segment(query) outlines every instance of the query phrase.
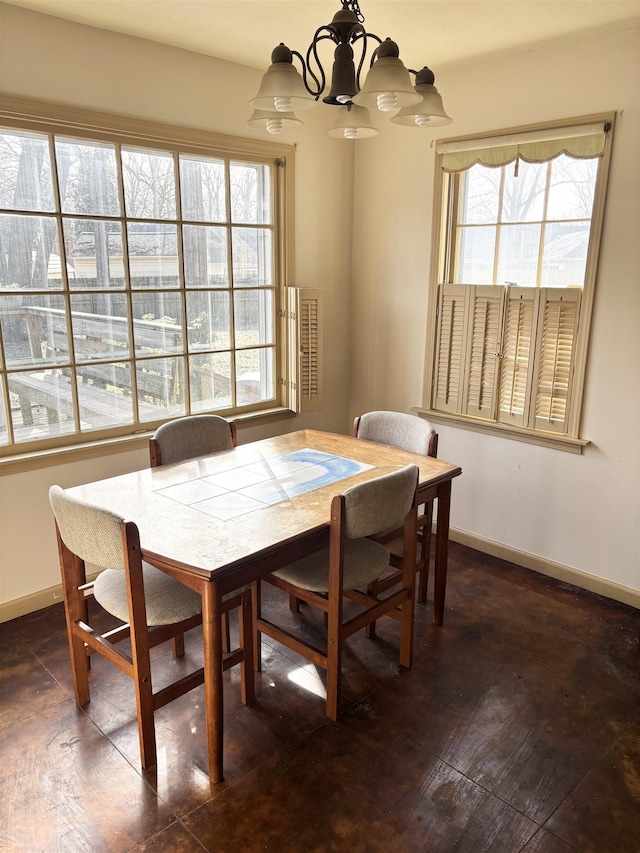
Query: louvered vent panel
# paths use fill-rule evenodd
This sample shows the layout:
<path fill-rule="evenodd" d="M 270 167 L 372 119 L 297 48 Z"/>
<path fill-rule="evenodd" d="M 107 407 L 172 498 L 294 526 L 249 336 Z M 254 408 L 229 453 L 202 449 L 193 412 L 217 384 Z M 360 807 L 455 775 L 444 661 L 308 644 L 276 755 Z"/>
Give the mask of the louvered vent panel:
<path fill-rule="evenodd" d="M 298 413 L 317 411 L 322 408 L 323 378 L 322 318 L 322 294 L 320 290 L 288 287 L 287 292 L 288 305 L 287 318 L 288 324 L 289 408 Z"/>
<path fill-rule="evenodd" d="M 302 351 L 301 362 L 301 370 L 302 380 L 301 395 L 306 400 L 314 399 L 318 395 L 319 367 L 318 322 L 318 303 L 316 299 L 310 299 L 302 298 L 300 308 L 300 335 Z"/>

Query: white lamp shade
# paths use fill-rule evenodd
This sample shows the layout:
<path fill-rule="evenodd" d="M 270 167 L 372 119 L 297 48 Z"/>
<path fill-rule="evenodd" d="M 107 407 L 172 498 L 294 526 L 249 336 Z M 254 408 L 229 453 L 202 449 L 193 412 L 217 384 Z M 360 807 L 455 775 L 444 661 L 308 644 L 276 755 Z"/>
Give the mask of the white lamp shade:
<path fill-rule="evenodd" d="M 248 127 L 253 127 L 265 130 L 271 134 L 277 134 L 283 131 L 284 129 L 302 125 L 304 123 L 292 112 L 284 112 L 273 110 L 265 110 L 255 109 L 249 119 L 245 123 Z"/>
<path fill-rule="evenodd" d="M 428 127 L 439 126 L 451 123 L 452 119 L 445 112 L 441 97 L 436 88 L 430 84 L 419 84 L 415 86 L 415 91 L 421 95 L 421 102 L 404 108 L 391 118 L 392 122 L 401 125 L 419 127 Z"/>
<path fill-rule="evenodd" d="M 340 138 L 353 139 L 359 139 L 371 137 L 377 135 L 379 131 L 372 125 L 369 111 L 365 108 L 360 106 L 352 105 L 338 107 L 336 120 L 334 124 L 328 132 L 332 136 Z"/>
<path fill-rule="evenodd" d="M 376 60 L 369 71 L 361 91 L 353 97 L 353 102 L 358 105 L 373 108 L 388 110 L 398 109 L 419 102 L 421 97 L 414 89 L 408 72 L 399 58 L 388 56 L 383 56 Z M 384 102 L 385 96 L 389 96 L 385 106 L 379 106 Z"/>
<path fill-rule="evenodd" d="M 316 102 L 315 98 L 307 92 L 300 74 L 294 66 L 287 62 L 276 62 L 269 66 L 262 79 L 258 94 L 248 103 L 257 109 L 287 112 L 312 108 Z"/>

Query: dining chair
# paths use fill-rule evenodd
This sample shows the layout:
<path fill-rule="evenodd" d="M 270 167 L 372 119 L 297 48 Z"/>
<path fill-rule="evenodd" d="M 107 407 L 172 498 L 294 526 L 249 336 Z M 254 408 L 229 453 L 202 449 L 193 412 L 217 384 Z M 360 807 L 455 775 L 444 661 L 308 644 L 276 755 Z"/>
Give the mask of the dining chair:
<path fill-rule="evenodd" d="M 387 547 L 371 537 L 387 529 L 402 527 L 406 555 L 415 552 L 418 469 L 414 464 L 355 485 L 334 496 L 330 509 L 330 533 L 328 546 L 272 573 L 265 580 L 294 597 L 318 608 L 325 613 L 326 647 L 322 649 L 279 626 L 261 613 L 261 580 L 254 581 L 254 662 L 257 669 L 261 668 L 261 635 L 266 634 L 326 670 L 327 691 L 326 714 L 333 720 L 337 719 L 341 685 L 343 641 L 385 613 L 401 622 L 400 666 L 411 667 L 415 577 L 414 563 L 409 556 L 405 562 L 401 587 L 383 598 L 361 589 L 371 589 L 371 583 L 387 569 L 390 555 Z M 351 600 L 362 607 L 353 617 L 343 620 L 343 598 Z"/>
<path fill-rule="evenodd" d="M 149 443 L 151 467 L 175 463 L 196 457 L 236 447 L 237 439 L 235 423 L 216 415 L 205 414 L 179 418 L 161 425 L 155 432 Z"/>
<path fill-rule="evenodd" d="M 355 418 L 353 428 L 353 434 L 356 438 L 387 444 L 411 452 L 437 457 L 438 434 L 428 421 L 413 415 L 390 411 L 372 411 Z M 415 567 L 420 576 L 416 600 L 424 603 L 427 599 L 427 594 L 433 518 L 433 501 L 429 501 L 421 507 L 417 517 L 418 542 Z M 392 551 L 391 565 L 396 569 L 374 583 L 374 593 L 389 589 L 400 581 L 402 557 Z M 388 543 L 400 538 L 401 530 L 389 530 L 382 535 L 381 541 Z M 376 631 L 373 623 L 366 634 L 370 636 Z"/>
<path fill-rule="evenodd" d="M 179 418 L 161 425 L 149 440 L 150 463 L 151 467 L 176 463 L 200 456 L 234 448 L 238 445 L 235 423 L 216 415 L 205 414 Z M 230 651 L 230 633 L 228 612 L 224 612 L 222 620 L 223 651 Z"/>
<path fill-rule="evenodd" d="M 203 667 L 154 692 L 152 686 L 150 649 L 170 639 L 179 639 L 173 650 L 176 657 L 184 655 L 184 633 L 202 622 L 201 595 L 141 560 L 139 532 L 136 524 L 115 513 L 75 499 L 55 484 L 48 493 L 55 520 L 67 629 L 76 704 L 81 707 L 90 701 L 89 679 L 90 655 L 99 653 L 131 678 L 135 686 L 138 729 L 142 767 L 147 770 L 157 762 L 154 711 L 203 683 Z M 224 608 L 240 607 L 239 648 L 223 657 L 223 670 L 241 664 L 241 699 L 247 705 L 254 699 L 254 675 L 252 654 L 251 603 L 250 589 L 223 603 Z M 91 597 L 118 621 L 120 625 L 103 633 L 90 625 L 88 601 Z M 91 583 L 86 581 L 86 562 L 102 570 Z M 123 640 L 130 640 L 130 650 L 116 647 Z"/>

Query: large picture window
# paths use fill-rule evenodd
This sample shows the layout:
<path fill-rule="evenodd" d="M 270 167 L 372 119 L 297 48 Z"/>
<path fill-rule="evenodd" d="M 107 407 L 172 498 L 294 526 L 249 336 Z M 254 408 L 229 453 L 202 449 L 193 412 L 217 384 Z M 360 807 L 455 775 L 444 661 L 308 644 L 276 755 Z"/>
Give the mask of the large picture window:
<path fill-rule="evenodd" d="M 285 162 L 271 154 L 246 154 L 203 144 L 164 142 L 151 136 L 83 131 L 82 127 L 33 129 L 12 122 L 0 127 L 0 448 L 6 453 L 149 429 L 168 418 L 213 411 L 230 415 L 272 407 L 280 402 L 278 376 L 282 332 L 277 322 L 283 297 L 282 269 L 284 201 L 279 175 Z"/>
<path fill-rule="evenodd" d="M 438 157 L 442 172 L 442 193 L 437 205 L 440 218 L 439 263 L 429 350 L 426 410 L 435 418 L 526 439 L 566 439 L 570 449 L 580 449 L 580 411 L 611 137 L 611 119 L 482 139 L 441 143 Z"/>

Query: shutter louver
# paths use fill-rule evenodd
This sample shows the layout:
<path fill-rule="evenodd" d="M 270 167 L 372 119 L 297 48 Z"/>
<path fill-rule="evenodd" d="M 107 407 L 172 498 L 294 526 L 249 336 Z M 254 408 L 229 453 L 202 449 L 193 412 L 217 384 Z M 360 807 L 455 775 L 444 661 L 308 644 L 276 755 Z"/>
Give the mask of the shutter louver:
<path fill-rule="evenodd" d="M 531 362 L 532 348 L 535 333 L 534 324 L 537 293 L 533 288 L 509 288 L 507 299 L 502 359 L 500 377 L 499 422 L 524 427 L 527 423 L 530 400 L 531 377 L 533 366 Z"/>
<path fill-rule="evenodd" d="M 297 413 L 302 413 L 321 410 L 322 403 L 322 295 L 320 290 L 289 287 L 287 291 L 288 304 L 289 386 L 289 408 Z"/>
<path fill-rule="evenodd" d="M 538 348 L 539 356 L 535 402 L 535 428 L 553 432 L 566 433 L 569 415 L 567 404 L 573 371 L 574 354 L 576 333 L 579 314 L 580 294 L 579 290 L 557 291 L 549 289 L 541 291 L 542 313 L 540 340 Z"/>

